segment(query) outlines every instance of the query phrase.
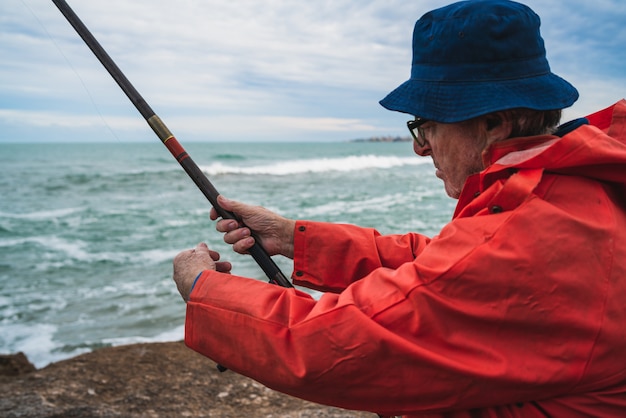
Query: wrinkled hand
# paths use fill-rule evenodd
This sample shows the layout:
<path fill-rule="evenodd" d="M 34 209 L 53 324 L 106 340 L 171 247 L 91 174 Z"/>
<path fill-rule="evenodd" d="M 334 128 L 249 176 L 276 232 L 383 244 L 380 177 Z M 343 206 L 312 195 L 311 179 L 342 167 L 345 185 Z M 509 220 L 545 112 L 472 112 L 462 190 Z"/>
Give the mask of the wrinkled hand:
<path fill-rule="evenodd" d="M 289 258 L 293 258 L 294 235 L 295 221 L 281 216 L 260 206 L 253 206 L 227 199 L 220 195 L 218 199 L 219 205 L 224 209 L 234 213 L 240 218 L 242 222 L 230 219 L 222 219 L 217 222 L 216 227 L 217 231 L 224 233 L 224 241 L 233 246 L 234 251 L 241 254 L 246 254 L 255 241 L 251 234 L 253 230 L 255 237 L 259 239 L 262 246 L 270 256 L 280 254 Z M 216 220 L 220 217 L 213 208 L 210 215 L 212 220 Z"/>
<path fill-rule="evenodd" d="M 182 251 L 174 258 L 173 265 L 173 278 L 176 283 L 179 292 L 184 300 L 188 301 L 192 286 L 196 277 L 204 270 L 214 270 L 225 273 L 230 273 L 232 267 L 231 263 L 218 261 L 220 257 L 219 253 L 209 249 L 205 243 L 200 243 L 194 249 Z"/>

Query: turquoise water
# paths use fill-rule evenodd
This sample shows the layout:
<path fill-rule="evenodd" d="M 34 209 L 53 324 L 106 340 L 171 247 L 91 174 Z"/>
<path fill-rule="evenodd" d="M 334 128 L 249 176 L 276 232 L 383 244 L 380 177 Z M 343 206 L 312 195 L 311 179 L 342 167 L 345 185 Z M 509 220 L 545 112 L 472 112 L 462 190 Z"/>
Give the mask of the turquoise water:
<path fill-rule="evenodd" d="M 24 352 L 38 367 L 100 347 L 136 342 L 182 340 L 185 308 L 171 279 L 171 260 L 179 252 L 204 240 L 234 264 L 234 273 L 265 281 L 263 273 L 250 257 L 234 254 L 223 242 L 209 218 L 210 205 L 160 142 L 136 144 L 3 144 L 0 161 L 0 353 Z M 183 145 L 222 195 L 247 202 L 263 205 L 289 217 L 373 226 L 383 233 L 417 231 L 433 236 L 450 218 L 456 202 L 445 195 L 441 181 L 435 177 L 431 159 L 414 156 L 410 143 L 275 143 L 257 144 L 194 143 Z M 291 260 L 274 259 L 286 275 L 291 274 Z"/>

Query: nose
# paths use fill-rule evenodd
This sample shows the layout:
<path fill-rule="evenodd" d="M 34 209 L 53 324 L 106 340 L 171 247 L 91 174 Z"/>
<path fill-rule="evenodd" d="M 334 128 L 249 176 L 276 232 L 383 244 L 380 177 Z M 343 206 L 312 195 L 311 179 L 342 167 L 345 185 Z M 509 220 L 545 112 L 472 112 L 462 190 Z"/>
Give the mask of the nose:
<path fill-rule="evenodd" d="M 415 153 L 420 156 L 429 156 L 432 154 L 432 150 L 428 141 L 425 141 L 425 142 L 424 146 L 420 146 L 416 141 L 413 141 L 413 148 Z"/>

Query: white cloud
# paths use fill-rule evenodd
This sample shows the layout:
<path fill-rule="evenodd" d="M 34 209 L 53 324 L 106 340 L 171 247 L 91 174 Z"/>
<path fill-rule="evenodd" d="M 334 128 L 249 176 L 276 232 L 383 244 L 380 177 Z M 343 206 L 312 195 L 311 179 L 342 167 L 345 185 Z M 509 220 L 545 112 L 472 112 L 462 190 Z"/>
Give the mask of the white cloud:
<path fill-rule="evenodd" d="M 234 2 L 211 0 L 133 0 L 67 0 L 155 111 L 169 124 L 194 138 L 259 138 L 294 139 L 294 130 L 302 140 L 327 139 L 347 139 L 371 135 L 404 134 L 403 120 L 407 117 L 383 110 L 376 102 L 409 76 L 413 22 L 426 11 L 449 3 L 439 0 L 409 2 L 398 0 L 317 0 L 309 3 L 296 0 L 241 0 Z M 138 115 L 50 0 L 1 0 L 0 15 L 0 108 L 24 125 L 22 131 L 12 124 L 13 133 L 32 139 L 41 131 L 30 131 L 28 127 L 57 119 L 80 128 L 106 123 L 115 129 L 128 130 L 143 123 Z M 590 3 L 581 0 L 561 1 L 528 0 L 528 4 L 542 17 L 542 28 L 553 70 L 579 87 L 581 99 L 577 107 L 582 114 L 600 103 L 602 108 L 626 94 L 626 60 L 624 55 L 626 4 L 620 0 L 602 0 Z M 11 123 L 3 116 L 0 123 Z"/>
<path fill-rule="evenodd" d="M 320 133 L 331 132 L 347 133 L 357 131 L 373 131 L 377 128 L 366 121 L 357 119 L 327 118 L 311 117 L 312 118 L 301 117 L 271 116 L 264 117 L 260 116 L 247 117 L 232 116 L 231 115 L 219 117 L 175 117 L 171 118 L 172 125 L 183 127 L 181 131 L 196 135 L 200 135 L 207 132 L 206 126 L 229 126 L 228 132 L 220 132 L 221 135 L 233 134 L 245 135 L 251 131 L 255 133 L 249 140 L 256 136 L 265 138 L 287 132 L 291 133 L 292 137 L 297 137 L 299 132 L 311 131 Z"/>
<path fill-rule="evenodd" d="M 54 111 L 42 111 L 20 110 L 0 109 L 0 121 L 8 125 L 20 126 L 21 125 L 30 125 L 36 127 L 50 128 L 57 127 L 71 128 L 100 127 L 104 123 L 115 129 L 122 130 L 134 130 L 143 128 L 144 123 L 139 118 L 111 116 L 107 116 L 105 121 L 102 116 L 96 115 L 82 115 L 62 113 Z"/>

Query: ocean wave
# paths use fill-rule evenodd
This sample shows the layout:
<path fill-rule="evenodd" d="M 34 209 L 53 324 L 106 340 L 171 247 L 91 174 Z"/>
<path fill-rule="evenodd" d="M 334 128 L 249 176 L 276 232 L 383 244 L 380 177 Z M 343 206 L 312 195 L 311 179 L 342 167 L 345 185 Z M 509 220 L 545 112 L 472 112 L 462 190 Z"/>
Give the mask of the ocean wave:
<path fill-rule="evenodd" d="M 400 206 L 408 208 L 412 206 L 417 202 L 421 201 L 424 196 L 428 196 L 432 194 L 431 190 L 419 191 L 412 190 L 377 196 L 367 196 L 342 200 L 335 200 L 321 203 L 317 205 L 305 208 L 301 208 L 296 217 L 299 218 L 324 217 L 328 215 L 341 214 L 384 213 Z"/>
<path fill-rule="evenodd" d="M 58 237 L 40 236 L 33 236 L 35 237 L 30 237 L 6 239 L 0 240 L 0 247 L 10 247 L 28 244 L 36 244 L 42 247 L 56 251 L 65 253 L 73 258 L 84 259 L 90 255 L 84 250 L 87 244 L 82 241 L 68 241 Z"/>
<path fill-rule="evenodd" d="M 47 262 L 43 260 L 39 260 L 38 269 L 44 269 L 51 267 L 60 268 L 69 265 L 73 265 L 75 261 L 92 263 L 95 262 L 103 262 L 124 263 L 133 262 L 134 264 L 155 265 L 172 260 L 179 250 L 171 250 L 153 249 L 133 252 L 125 251 L 115 252 L 111 251 L 95 252 L 88 252 L 88 242 L 80 240 L 69 240 L 55 236 L 34 236 L 21 238 L 0 239 L 0 248 L 18 246 L 28 244 L 34 244 L 39 246 L 52 253 L 60 253 L 64 255 L 61 261 L 54 261 L 59 260 L 58 256 L 51 259 L 47 256 Z"/>
<path fill-rule="evenodd" d="M 84 211 L 86 208 L 66 208 L 62 209 L 50 210 L 39 211 L 27 213 L 14 213 L 0 212 L 0 218 L 33 220 L 36 221 L 56 219 L 66 217 Z"/>
<path fill-rule="evenodd" d="M 88 349 L 77 350 L 70 353 L 57 353 L 55 352 L 61 345 L 55 342 L 53 338 L 59 327 L 55 325 L 42 323 L 25 325 L 18 323 L 13 324 L 0 324 L 0 345 L 4 351 L 13 352 L 24 352 L 28 358 L 36 367 L 40 368 L 45 366 L 52 362 L 58 361 L 90 350 Z"/>
<path fill-rule="evenodd" d="M 200 167 L 204 172 L 210 175 L 237 174 L 252 175 L 266 175 L 283 176 L 307 173 L 319 173 L 336 171 L 339 172 L 347 172 L 371 169 L 387 169 L 409 165 L 419 165 L 428 161 L 412 157 L 381 156 L 375 155 L 364 155 L 362 156 L 351 156 L 336 158 L 298 159 L 266 165 L 243 166 L 229 165 L 219 162 Z"/>
<path fill-rule="evenodd" d="M 223 154 L 218 154 L 214 156 L 215 159 L 222 160 L 246 160 L 246 157 L 242 155 L 238 154 L 226 153 L 221 153 Z"/>
<path fill-rule="evenodd" d="M 139 343 L 153 343 L 179 341 L 184 338 L 184 324 L 165 331 L 151 337 L 137 336 L 105 338 L 96 342 L 85 341 L 74 344 L 65 344 L 55 340 L 55 335 L 59 330 L 59 326 L 47 323 L 27 324 L 0 324 L 0 346 L 4 350 L 12 353 L 23 352 L 37 368 L 42 368 L 52 363 L 74 357 L 81 354 L 93 351 L 93 349 L 106 346 L 116 346 Z"/>
<path fill-rule="evenodd" d="M 151 337 L 137 336 L 124 337 L 106 338 L 102 340 L 103 343 L 115 346 L 139 343 L 151 343 L 164 342 L 179 341 L 184 338 L 184 325 L 181 325 L 173 329 L 164 331 L 157 335 Z"/>

